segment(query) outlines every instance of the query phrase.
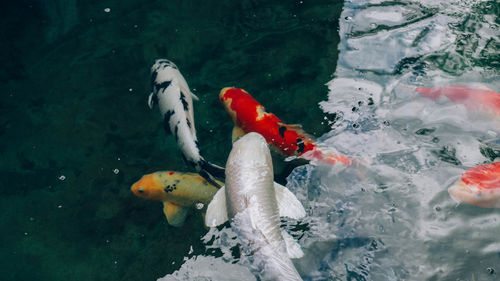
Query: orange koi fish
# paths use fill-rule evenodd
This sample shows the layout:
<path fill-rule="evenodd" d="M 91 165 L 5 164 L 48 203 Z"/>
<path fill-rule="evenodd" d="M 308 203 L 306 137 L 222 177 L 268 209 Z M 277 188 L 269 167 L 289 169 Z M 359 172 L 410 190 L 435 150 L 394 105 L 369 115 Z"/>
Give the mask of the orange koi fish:
<path fill-rule="evenodd" d="M 500 208 L 500 162 L 496 162 L 489 164 L 481 165 L 468 169 L 461 177 L 461 179 L 448 189 L 450 196 L 457 201 L 481 207 L 492 208 Z"/>
<path fill-rule="evenodd" d="M 301 129 L 300 125 L 287 125 L 274 114 L 266 112 L 265 108 L 247 92 L 244 90 L 231 87 L 227 87 L 221 90 L 219 97 L 222 105 L 235 124 L 233 131 L 233 142 L 239 137 L 250 132 L 256 132 L 262 135 L 270 145 L 274 147 L 286 156 L 299 156 L 307 160 L 312 160 L 321 161 L 334 164 L 339 162 L 349 166 L 353 161 L 347 157 L 330 152 L 322 151 L 315 143 L 313 137 L 307 134 Z"/>
<path fill-rule="evenodd" d="M 416 87 L 416 91 L 422 96 L 433 100 L 437 100 L 442 96 L 444 96 L 451 100 L 453 103 L 462 104 L 469 110 L 486 110 L 500 116 L 500 93 L 498 93 L 488 89 L 476 89 L 461 85 L 453 85 L 447 86 L 430 88 Z"/>
<path fill-rule="evenodd" d="M 144 198 L 163 202 L 164 207 L 163 210 L 169 224 L 178 227 L 183 225 L 190 208 L 200 209 L 204 215 L 206 208 L 218 190 L 218 188 L 208 182 L 206 179 L 195 173 L 185 173 L 169 171 L 161 171 L 145 175 L 137 182 L 132 185 L 131 190 L 136 196 Z M 224 183 L 217 182 L 221 187 Z"/>

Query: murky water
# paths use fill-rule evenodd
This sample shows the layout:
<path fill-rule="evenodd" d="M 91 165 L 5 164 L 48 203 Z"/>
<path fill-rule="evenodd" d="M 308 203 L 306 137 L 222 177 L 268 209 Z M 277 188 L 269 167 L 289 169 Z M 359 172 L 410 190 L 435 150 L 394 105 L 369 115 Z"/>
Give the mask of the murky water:
<path fill-rule="evenodd" d="M 423 98 L 413 91 L 414 86 L 478 85 L 500 92 L 500 39 L 499 4 L 495 1 L 301 1 L 285 3 L 264 1 L 199 2 L 195 1 L 99 1 L 82 3 L 75 1 L 21 1 L 8 6 L 2 31 L 3 46 L 0 111 L 1 197 L 2 246 L 0 268 L 3 280 L 154 280 L 165 276 L 165 280 L 254 280 L 245 265 L 247 258 L 239 253 L 235 234 L 228 228 L 205 230 L 200 217 L 193 214 L 183 228 L 168 227 L 159 203 L 134 198 L 128 187 L 143 174 L 159 170 L 191 171 L 184 163 L 173 138 L 165 140 L 158 113 L 147 109 L 150 66 L 154 58 L 165 57 L 174 60 L 201 101 L 195 104 L 195 119 L 202 152 L 208 160 L 223 165 L 230 149 L 231 124 L 216 99 L 219 89 L 230 85 L 246 89 L 269 110 L 288 123 L 301 123 L 306 131 L 317 137 L 322 145 L 359 159 L 362 164 L 351 169 L 314 164 L 298 166 L 276 158 L 277 181 L 285 182 L 309 211 L 306 219 L 299 221 L 283 220 L 283 225 L 300 243 L 306 255 L 294 262 L 305 280 L 498 280 L 500 267 L 500 215 L 497 209 L 484 209 L 453 202 L 446 190 L 469 167 L 492 161 L 500 155 L 500 120 L 494 115 L 465 109 L 444 99 L 437 102 Z"/>

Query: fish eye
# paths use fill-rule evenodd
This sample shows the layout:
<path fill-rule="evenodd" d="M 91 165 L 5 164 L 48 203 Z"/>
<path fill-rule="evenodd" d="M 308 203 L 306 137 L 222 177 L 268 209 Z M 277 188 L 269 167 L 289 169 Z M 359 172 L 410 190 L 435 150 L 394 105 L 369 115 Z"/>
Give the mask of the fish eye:
<path fill-rule="evenodd" d="M 144 190 L 141 188 L 139 188 L 138 191 L 140 193 L 144 193 Z"/>

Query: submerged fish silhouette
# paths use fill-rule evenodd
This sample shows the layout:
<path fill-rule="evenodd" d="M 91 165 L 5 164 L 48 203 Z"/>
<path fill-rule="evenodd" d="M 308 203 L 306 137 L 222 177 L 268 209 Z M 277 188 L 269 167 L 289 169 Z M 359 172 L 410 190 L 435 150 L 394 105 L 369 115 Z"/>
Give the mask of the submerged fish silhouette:
<path fill-rule="evenodd" d="M 422 96 L 433 100 L 437 100 L 443 96 L 447 98 L 454 103 L 463 105 L 470 110 L 483 110 L 491 112 L 496 115 L 500 116 L 500 94 L 492 90 L 484 88 L 481 89 L 477 88 L 471 88 L 467 86 L 459 85 L 449 85 L 451 86 L 446 86 L 430 88 L 416 87 L 415 90 Z"/>
<path fill-rule="evenodd" d="M 476 166 L 467 170 L 466 172 L 462 174 L 461 179 L 448 189 L 449 194 L 457 201 L 481 207 L 494 208 L 500 208 L 500 162 L 494 162 L 494 163 Z"/>

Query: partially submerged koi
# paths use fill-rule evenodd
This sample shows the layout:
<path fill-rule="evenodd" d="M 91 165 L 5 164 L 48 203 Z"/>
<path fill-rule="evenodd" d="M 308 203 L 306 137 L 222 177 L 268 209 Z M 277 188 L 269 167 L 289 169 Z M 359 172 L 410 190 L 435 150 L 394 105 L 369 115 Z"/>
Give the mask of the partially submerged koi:
<path fill-rule="evenodd" d="M 481 207 L 492 208 L 500 208 L 500 162 L 494 162 L 494 163 L 476 166 L 467 170 L 466 172 L 462 174 L 461 179 L 448 189 L 450 196 L 457 201 Z"/>
<path fill-rule="evenodd" d="M 449 85 L 451 86 L 446 86 L 430 88 L 416 87 L 415 90 L 422 96 L 433 100 L 437 100 L 443 96 L 447 98 L 454 103 L 463 105 L 470 110 L 486 110 L 500 116 L 500 94 L 492 90 L 484 88 L 473 88 L 462 85 Z"/>
<path fill-rule="evenodd" d="M 345 156 L 332 152 L 323 150 L 319 148 L 312 137 L 303 131 L 300 125 L 290 125 L 286 124 L 275 115 L 266 111 L 264 107 L 247 92 L 245 90 L 229 87 L 227 87 L 221 90 L 219 97 L 222 105 L 234 123 L 233 136 L 233 142 L 239 137 L 250 132 L 256 132 L 260 134 L 265 138 L 267 142 L 286 156 L 299 156 L 307 160 L 313 160 L 326 162 L 334 164 L 339 162 L 349 166 L 353 161 Z"/>

